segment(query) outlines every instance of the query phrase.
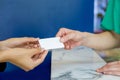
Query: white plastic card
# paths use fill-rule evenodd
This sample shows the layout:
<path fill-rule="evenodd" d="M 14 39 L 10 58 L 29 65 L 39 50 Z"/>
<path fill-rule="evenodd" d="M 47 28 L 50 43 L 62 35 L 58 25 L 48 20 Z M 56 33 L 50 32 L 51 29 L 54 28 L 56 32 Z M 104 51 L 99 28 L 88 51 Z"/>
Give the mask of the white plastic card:
<path fill-rule="evenodd" d="M 49 38 L 41 39 L 40 38 L 39 43 L 41 47 L 42 48 L 43 48 L 47 50 L 57 49 L 62 48 L 64 48 L 64 44 L 60 42 L 60 37 L 52 37 L 54 38 Z"/>

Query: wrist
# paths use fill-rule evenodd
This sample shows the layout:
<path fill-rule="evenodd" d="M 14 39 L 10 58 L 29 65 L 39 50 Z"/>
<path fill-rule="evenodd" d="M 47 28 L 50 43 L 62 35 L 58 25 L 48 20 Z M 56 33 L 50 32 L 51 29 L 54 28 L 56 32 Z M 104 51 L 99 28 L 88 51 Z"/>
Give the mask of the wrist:
<path fill-rule="evenodd" d="M 96 34 L 86 32 L 82 32 L 82 46 L 88 46 L 90 39 Z"/>

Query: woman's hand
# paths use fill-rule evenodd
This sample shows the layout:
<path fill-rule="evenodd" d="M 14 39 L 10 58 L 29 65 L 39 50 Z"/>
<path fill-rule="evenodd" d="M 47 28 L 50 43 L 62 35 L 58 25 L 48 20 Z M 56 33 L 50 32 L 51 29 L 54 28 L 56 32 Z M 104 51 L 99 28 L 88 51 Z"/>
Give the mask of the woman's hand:
<path fill-rule="evenodd" d="M 96 71 L 102 73 L 109 75 L 113 75 L 120 76 L 120 61 L 114 61 L 116 62 L 112 62 L 107 64 L 101 68 Z"/>
<path fill-rule="evenodd" d="M 1 54 L 3 54 L 2 58 L 4 59 L 1 61 L 5 62 L 9 62 L 21 68 L 26 71 L 32 70 L 34 68 L 43 62 L 48 52 L 49 51 L 43 50 L 39 49 L 41 48 L 29 49 L 19 48 L 15 48 L 13 49 L 9 49 L 1 52 Z"/>
<path fill-rule="evenodd" d="M 64 28 L 61 28 L 56 35 L 57 37 L 61 37 L 61 40 L 60 41 L 64 43 L 65 47 L 65 49 L 70 49 L 74 47 L 82 45 L 84 42 L 84 40 L 87 35 L 87 33 L 83 32 L 75 31 L 77 30 L 72 30 Z"/>

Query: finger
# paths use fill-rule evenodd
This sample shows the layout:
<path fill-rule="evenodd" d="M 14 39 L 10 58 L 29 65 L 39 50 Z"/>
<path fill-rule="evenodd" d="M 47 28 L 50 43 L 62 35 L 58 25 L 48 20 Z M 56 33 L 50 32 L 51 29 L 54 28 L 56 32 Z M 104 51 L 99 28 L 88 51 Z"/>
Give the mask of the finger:
<path fill-rule="evenodd" d="M 111 75 L 120 76 L 120 72 L 118 71 L 107 71 L 109 72 L 104 72 L 104 74 L 109 75 Z"/>
<path fill-rule="evenodd" d="M 26 45 L 32 48 L 38 48 L 38 44 L 28 44 L 30 45 Z"/>
<path fill-rule="evenodd" d="M 44 61 L 45 58 L 48 52 L 49 51 L 47 51 L 43 49 L 41 51 L 36 53 L 37 52 L 33 53 L 34 57 L 29 60 L 30 64 L 26 67 L 28 67 L 28 71 L 31 70 Z M 42 55 L 39 59 L 39 55 L 42 54 Z M 33 50 L 34 50 L 34 49 L 33 48 Z M 34 56 L 34 54 L 35 54 L 35 55 Z M 31 66 L 31 67 L 30 68 L 30 66 Z"/>
<path fill-rule="evenodd" d="M 102 67 L 96 70 L 96 71 L 102 73 L 100 72 L 105 72 L 106 68 L 106 65 Z"/>
<path fill-rule="evenodd" d="M 64 49 L 66 49 L 66 45 L 67 47 L 66 43 L 62 43 L 64 44 Z"/>
<path fill-rule="evenodd" d="M 35 43 L 34 48 L 36 48 L 40 47 L 37 43 L 36 45 Z"/>
<path fill-rule="evenodd" d="M 30 54 L 28 55 L 32 57 L 33 57 L 33 56 L 42 52 L 43 50 L 44 49 L 36 48 L 34 49 L 29 49 Z"/>
<path fill-rule="evenodd" d="M 105 70 L 105 72 L 108 71 L 120 71 L 120 66 L 115 66 L 110 68 L 106 69 L 108 68 L 104 69 L 103 73 Z"/>
<path fill-rule="evenodd" d="M 57 34 L 56 33 L 56 37 L 61 37 L 67 33 L 70 32 L 70 29 L 64 28 L 60 28 Z"/>
<path fill-rule="evenodd" d="M 33 38 L 16 38 L 15 40 L 14 38 L 14 43 L 13 44 L 17 46 L 22 46 L 20 47 L 27 45 L 29 45 L 31 41 L 32 42 L 37 42 L 37 39 Z"/>
<path fill-rule="evenodd" d="M 37 54 L 32 57 L 32 58 L 34 61 L 38 59 L 39 58 L 39 54 Z"/>
<path fill-rule="evenodd" d="M 64 43 L 65 42 L 69 41 L 70 40 L 74 40 L 75 34 L 74 33 L 70 33 L 68 34 L 67 34 L 60 39 L 60 41 Z"/>
<path fill-rule="evenodd" d="M 30 42 L 27 44 L 23 46 L 27 46 L 29 48 L 41 48 L 38 42 Z"/>
<path fill-rule="evenodd" d="M 105 71 L 102 72 L 120 72 L 120 66 L 117 66 L 119 67 L 109 69 Z"/>
<path fill-rule="evenodd" d="M 66 44 L 66 49 L 69 49 L 69 41 L 67 41 Z"/>
<path fill-rule="evenodd" d="M 44 52 L 44 50 L 43 48 L 40 52 L 36 53 L 32 56 L 32 58 L 34 61 L 38 59 L 40 55 Z"/>
<path fill-rule="evenodd" d="M 65 28 L 61 28 L 56 35 L 56 37 L 62 37 L 66 35 L 66 34 L 71 32 L 75 30 L 73 30 Z"/>
<path fill-rule="evenodd" d="M 44 60 L 48 52 L 49 51 L 44 51 L 42 56 L 38 59 L 35 61 L 35 64 L 36 66 L 42 63 Z"/>
<path fill-rule="evenodd" d="M 120 65 L 106 65 L 104 66 L 96 71 L 101 72 L 112 71 L 119 71 L 120 69 Z"/>
<path fill-rule="evenodd" d="M 120 61 L 116 61 L 114 62 L 107 63 L 105 66 L 102 67 L 112 68 L 116 68 L 114 67 L 120 66 Z"/>
<path fill-rule="evenodd" d="M 59 30 L 56 35 L 56 37 L 62 37 L 65 33 L 63 28 L 59 29 Z"/>
<path fill-rule="evenodd" d="M 65 42 L 64 45 L 65 47 L 64 48 L 68 50 L 69 50 L 69 47 L 68 42 Z"/>
<path fill-rule="evenodd" d="M 37 39 L 38 40 L 37 47 L 41 48 L 40 41 L 39 43 L 40 38 L 37 38 Z"/>
<path fill-rule="evenodd" d="M 37 38 L 33 38 L 23 37 L 25 38 L 20 38 L 19 40 L 24 43 L 25 42 L 34 42 L 39 40 Z"/>
<path fill-rule="evenodd" d="M 68 44 L 67 49 L 70 50 L 71 48 L 71 46 L 72 44 L 70 39 L 68 42 L 67 40 L 67 46 Z"/>
<path fill-rule="evenodd" d="M 43 52 L 39 54 L 39 58 L 41 58 L 45 52 L 49 53 L 47 52 L 49 51 L 45 50 Z"/>

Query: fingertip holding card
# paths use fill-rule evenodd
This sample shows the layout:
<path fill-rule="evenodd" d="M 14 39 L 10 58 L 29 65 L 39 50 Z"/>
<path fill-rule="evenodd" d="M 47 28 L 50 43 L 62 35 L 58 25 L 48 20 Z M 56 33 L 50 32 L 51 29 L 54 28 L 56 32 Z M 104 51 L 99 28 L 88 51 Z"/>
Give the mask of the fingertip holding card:
<path fill-rule="evenodd" d="M 49 38 L 41 39 L 40 38 L 39 43 L 41 47 L 42 48 L 43 48 L 47 50 L 57 49 L 62 48 L 64 48 L 64 44 L 61 42 L 60 41 L 60 37 L 52 37 L 54 38 Z"/>

